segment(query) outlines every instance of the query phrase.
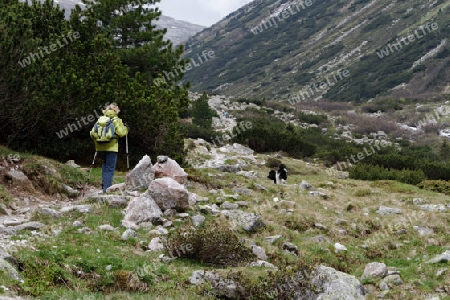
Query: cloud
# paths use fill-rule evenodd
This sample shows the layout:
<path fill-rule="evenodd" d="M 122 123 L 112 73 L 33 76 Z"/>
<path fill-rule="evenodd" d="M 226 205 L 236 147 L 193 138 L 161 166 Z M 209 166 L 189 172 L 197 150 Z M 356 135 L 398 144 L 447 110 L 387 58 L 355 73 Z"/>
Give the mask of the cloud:
<path fill-rule="evenodd" d="M 155 6 L 158 6 L 164 15 L 172 17 L 176 19 L 188 21 L 192 23 L 206 26 L 210 26 L 219 21 L 230 13 L 252 1 L 250 0 L 211 0 L 207 1 L 201 0 L 162 0 Z"/>

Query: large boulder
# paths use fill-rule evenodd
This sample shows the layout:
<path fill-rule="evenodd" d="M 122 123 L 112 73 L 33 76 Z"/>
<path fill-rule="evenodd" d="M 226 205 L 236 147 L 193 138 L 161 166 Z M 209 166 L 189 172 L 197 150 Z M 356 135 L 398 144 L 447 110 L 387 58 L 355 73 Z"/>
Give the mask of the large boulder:
<path fill-rule="evenodd" d="M 3 275 L 15 280 L 20 281 L 21 281 L 21 279 L 18 272 L 13 266 L 18 265 L 17 261 L 3 248 L 0 245 L 0 273 L 3 273 Z"/>
<path fill-rule="evenodd" d="M 187 189 L 182 185 L 173 179 L 169 177 L 155 179 L 155 180 L 150 183 L 147 193 L 150 197 L 154 199 L 159 208 L 164 211 L 168 209 L 175 209 L 180 212 L 185 210 L 189 205 L 189 198 Z"/>
<path fill-rule="evenodd" d="M 151 158 L 146 154 L 139 162 L 132 171 L 129 172 L 126 177 L 126 190 L 131 191 L 137 191 L 147 189 L 150 183 L 154 180 L 155 176 L 155 171 L 153 167 L 151 162 Z"/>
<path fill-rule="evenodd" d="M 358 279 L 353 276 L 336 270 L 330 267 L 320 266 L 317 270 L 313 279 L 313 282 L 318 286 L 322 286 L 322 292 L 318 295 L 317 300 L 334 299 L 352 299 L 356 300 L 361 299 L 365 299 L 365 291 L 363 286 Z"/>
<path fill-rule="evenodd" d="M 185 184 L 187 181 L 187 173 L 181 168 L 177 162 L 166 156 L 157 156 L 157 162 L 154 166 L 155 174 L 155 178 L 160 178 L 169 177 L 175 180 L 181 184 Z"/>
<path fill-rule="evenodd" d="M 134 224 L 138 225 L 144 222 L 150 222 L 155 224 L 161 222 L 162 211 L 153 199 L 147 195 L 133 198 L 132 199 L 125 210 L 125 216 L 121 224 L 126 227 L 130 227 L 124 225 L 128 224 Z"/>

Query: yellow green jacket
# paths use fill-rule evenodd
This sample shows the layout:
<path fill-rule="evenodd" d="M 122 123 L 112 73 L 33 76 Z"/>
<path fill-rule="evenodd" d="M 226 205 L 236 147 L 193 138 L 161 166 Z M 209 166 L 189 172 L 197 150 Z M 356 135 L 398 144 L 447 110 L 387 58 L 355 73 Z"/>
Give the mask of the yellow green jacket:
<path fill-rule="evenodd" d="M 103 114 L 106 116 L 112 119 L 113 121 L 114 126 L 115 138 L 108 143 L 100 143 L 96 142 L 92 135 L 93 131 L 94 130 L 91 130 L 90 135 L 94 142 L 96 151 L 118 152 L 118 138 L 126 136 L 128 133 L 128 128 L 125 126 L 120 118 L 118 118 L 117 113 L 113 110 L 108 110 Z"/>

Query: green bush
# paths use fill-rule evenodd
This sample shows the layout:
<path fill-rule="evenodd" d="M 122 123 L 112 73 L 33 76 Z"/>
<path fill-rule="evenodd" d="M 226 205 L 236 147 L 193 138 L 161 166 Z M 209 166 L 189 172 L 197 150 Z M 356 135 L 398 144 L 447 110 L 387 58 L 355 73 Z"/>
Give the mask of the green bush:
<path fill-rule="evenodd" d="M 213 130 L 212 129 L 208 129 L 192 124 L 186 123 L 182 123 L 182 126 L 187 133 L 188 138 L 196 139 L 199 138 L 206 140 L 204 141 L 212 142 L 212 140 L 216 137 L 217 133 Z"/>
<path fill-rule="evenodd" d="M 436 192 L 441 193 L 448 195 L 450 195 L 450 182 L 442 180 L 424 180 L 417 185 L 417 186 L 422 189 Z"/>
<path fill-rule="evenodd" d="M 267 167 L 272 168 L 278 168 L 281 163 L 282 163 L 281 160 L 274 158 L 268 158 L 265 164 Z"/>
<path fill-rule="evenodd" d="M 297 114 L 296 118 L 301 122 L 312 124 L 320 125 L 322 123 L 327 121 L 327 116 L 325 115 L 319 115 L 307 114 L 302 112 L 298 114 Z"/>
<path fill-rule="evenodd" d="M 376 165 L 376 166 L 365 164 L 357 164 L 349 169 L 349 177 L 353 179 L 366 180 L 395 180 L 403 183 L 412 184 L 417 184 L 425 179 L 425 175 L 422 170 L 414 170 L 404 169 L 400 170 L 384 168 L 384 167 Z"/>
<path fill-rule="evenodd" d="M 210 226 L 196 229 L 191 229 L 185 232 L 179 231 L 173 232 L 163 241 L 165 248 L 170 256 L 190 259 L 213 266 L 239 266 L 251 261 L 254 257 L 251 251 L 234 232 L 227 228 L 218 225 L 214 226 Z"/>

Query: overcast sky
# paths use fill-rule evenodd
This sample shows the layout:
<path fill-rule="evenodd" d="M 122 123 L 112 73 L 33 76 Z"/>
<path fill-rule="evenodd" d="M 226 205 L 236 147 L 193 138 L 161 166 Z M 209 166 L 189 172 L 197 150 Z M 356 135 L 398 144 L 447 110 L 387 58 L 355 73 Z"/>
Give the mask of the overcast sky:
<path fill-rule="evenodd" d="M 161 0 L 157 5 L 162 12 L 162 14 L 179 20 L 183 20 L 192 23 L 206 26 L 210 26 L 219 21 L 230 13 L 252 1 L 250 0 Z"/>

